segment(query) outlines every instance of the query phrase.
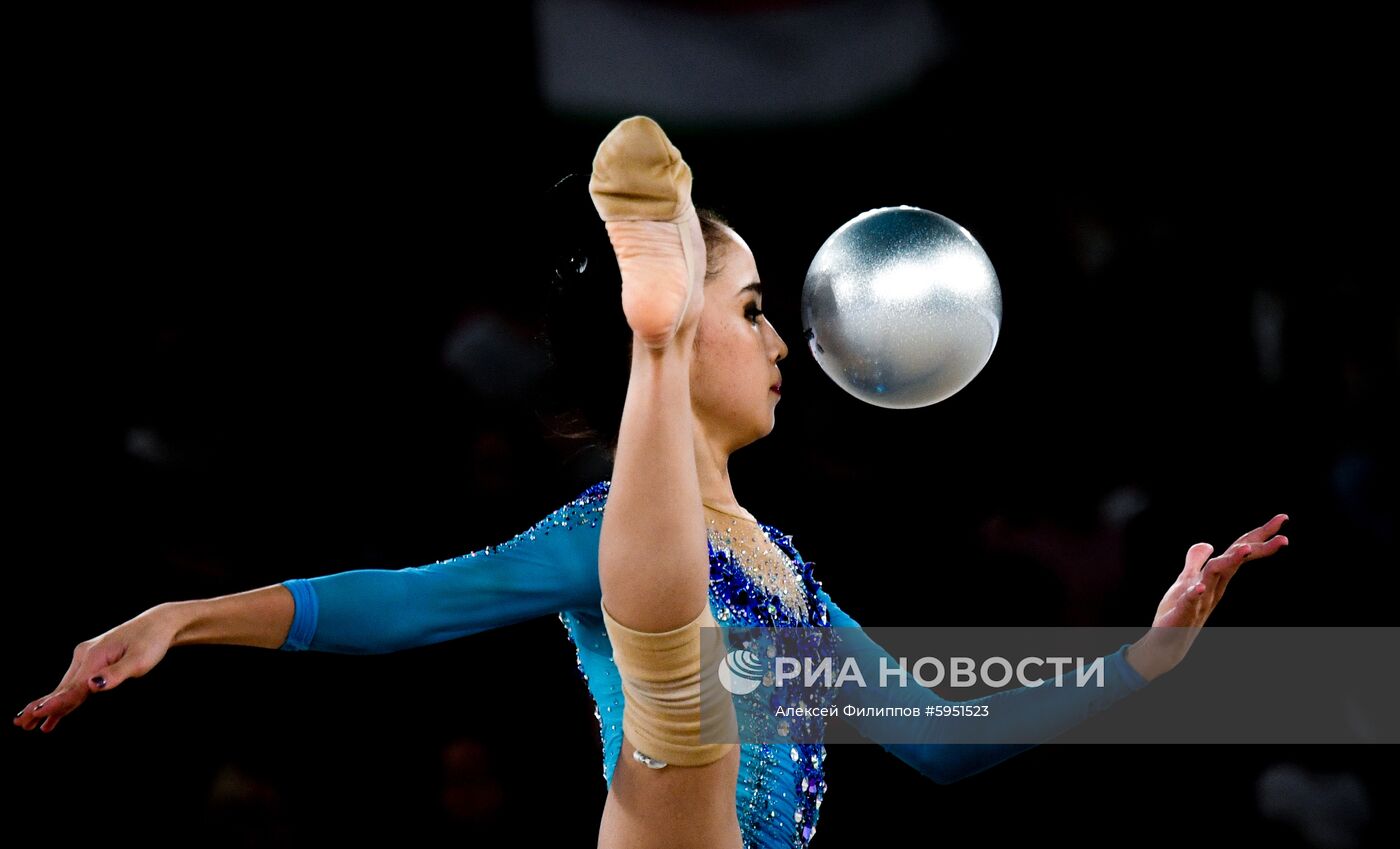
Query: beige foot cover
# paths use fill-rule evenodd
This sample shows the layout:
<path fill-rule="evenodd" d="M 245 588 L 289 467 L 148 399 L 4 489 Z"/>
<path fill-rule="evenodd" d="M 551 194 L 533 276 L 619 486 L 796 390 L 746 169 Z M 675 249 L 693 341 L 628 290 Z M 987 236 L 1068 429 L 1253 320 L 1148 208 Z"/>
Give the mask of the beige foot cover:
<path fill-rule="evenodd" d="M 706 260 L 702 230 L 690 196 L 692 171 L 655 121 L 642 115 L 622 120 L 602 141 L 595 156 L 589 184 L 590 197 L 607 228 L 623 276 L 622 301 L 630 326 L 647 347 L 660 348 L 670 343 L 687 315 L 695 291 L 703 286 Z"/>
<path fill-rule="evenodd" d="M 651 220 L 677 222 L 691 209 L 691 170 L 654 119 L 639 115 L 621 121 L 601 143 L 595 156 L 588 189 L 602 221 Z"/>
<path fill-rule="evenodd" d="M 707 602 L 700 614 L 688 624 L 666 632 L 641 632 L 620 624 L 600 605 L 623 686 L 624 695 L 623 732 L 639 753 L 670 765 L 701 766 L 721 759 L 737 742 L 737 724 L 730 695 L 720 682 L 716 668 L 701 670 L 703 640 L 706 658 L 722 657 L 723 639 Z M 703 714 L 706 739 L 733 741 L 701 743 Z"/>

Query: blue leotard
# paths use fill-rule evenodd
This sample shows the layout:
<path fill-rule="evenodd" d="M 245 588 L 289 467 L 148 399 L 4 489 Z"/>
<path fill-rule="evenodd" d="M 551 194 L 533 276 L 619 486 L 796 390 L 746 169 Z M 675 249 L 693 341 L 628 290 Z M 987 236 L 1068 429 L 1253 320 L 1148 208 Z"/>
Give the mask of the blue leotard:
<path fill-rule="evenodd" d="M 449 640 L 540 616 L 558 614 L 577 650 L 577 665 L 595 702 L 603 751 L 602 775 L 609 786 L 622 745 L 623 690 L 602 619 L 597 557 L 600 525 L 610 481 L 601 481 L 507 542 L 423 566 L 396 570 L 358 570 L 284 582 L 297 603 L 294 619 L 282 649 L 359 654 L 385 653 Z M 808 846 L 826 789 L 823 766 L 827 751 L 822 744 L 743 743 L 735 803 L 746 849 Z M 744 625 L 840 627 L 847 648 L 868 659 L 887 655 L 830 597 L 786 536 L 767 524 L 761 530 L 788 557 L 800 576 L 806 605 L 789 605 L 753 581 L 731 550 L 710 543 L 712 613 L 722 626 Z M 1104 687 L 1020 687 L 958 704 L 986 703 L 1037 741 L 1050 739 L 1149 683 L 1125 661 L 1126 644 L 1104 658 Z M 967 722 L 928 723 L 926 737 L 918 743 L 880 743 L 882 747 L 937 783 L 944 784 L 972 775 L 1037 744 L 959 743 Z M 950 704 L 931 689 L 914 686 L 859 688 L 850 702 L 869 706 Z M 874 720 L 848 720 L 872 739 L 881 739 Z"/>

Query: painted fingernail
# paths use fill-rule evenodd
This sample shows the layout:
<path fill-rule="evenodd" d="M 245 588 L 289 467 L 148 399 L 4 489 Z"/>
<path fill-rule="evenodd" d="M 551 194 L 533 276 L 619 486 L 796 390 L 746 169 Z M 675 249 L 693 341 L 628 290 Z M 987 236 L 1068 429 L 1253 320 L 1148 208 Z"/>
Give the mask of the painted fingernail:
<path fill-rule="evenodd" d="M 101 676 L 97 676 L 90 680 L 99 688 L 103 688 L 106 684 L 105 677 Z"/>

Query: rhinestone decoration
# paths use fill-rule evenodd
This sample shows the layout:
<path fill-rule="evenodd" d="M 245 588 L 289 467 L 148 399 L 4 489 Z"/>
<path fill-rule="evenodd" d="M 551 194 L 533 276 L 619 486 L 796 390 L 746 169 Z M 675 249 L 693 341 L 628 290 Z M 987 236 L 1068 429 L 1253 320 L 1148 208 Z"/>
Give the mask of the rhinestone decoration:
<path fill-rule="evenodd" d="M 726 514 L 707 506 L 709 512 L 707 534 L 712 549 L 722 550 L 766 596 L 775 597 L 799 619 L 805 620 L 808 612 L 804 586 L 800 575 L 789 558 L 757 523 L 730 514 Z M 777 617 L 777 606 L 771 601 L 765 605 L 770 617 Z"/>

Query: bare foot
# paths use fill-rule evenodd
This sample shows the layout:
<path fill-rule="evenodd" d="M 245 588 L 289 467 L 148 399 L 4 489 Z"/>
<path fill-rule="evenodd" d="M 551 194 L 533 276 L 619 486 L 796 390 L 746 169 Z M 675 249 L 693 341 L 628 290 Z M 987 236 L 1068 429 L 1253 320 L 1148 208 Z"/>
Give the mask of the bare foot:
<path fill-rule="evenodd" d="M 691 171 L 679 153 L 652 119 L 637 115 L 618 124 L 602 142 L 595 157 L 589 192 L 601 217 L 605 222 L 621 271 L 623 311 L 633 332 L 649 348 L 665 348 L 677 334 L 695 325 L 703 305 L 705 247 L 700 225 L 690 198 Z"/>
<path fill-rule="evenodd" d="M 629 221 L 608 222 L 606 226 L 617 257 L 622 278 L 622 306 L 630 327 L 645 345 L 652 348 L 664 348 L 674 336 L 697 321 L 703 304 L 704 247 L 698 220 L 691 212 L 691 222 Z M 685 241 L 688 237 L 691 242 L 690 255 L 699 258 L 699 263 L 687 258 Z"/>

